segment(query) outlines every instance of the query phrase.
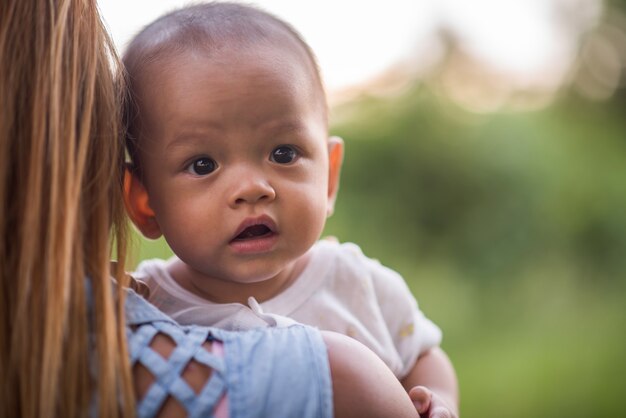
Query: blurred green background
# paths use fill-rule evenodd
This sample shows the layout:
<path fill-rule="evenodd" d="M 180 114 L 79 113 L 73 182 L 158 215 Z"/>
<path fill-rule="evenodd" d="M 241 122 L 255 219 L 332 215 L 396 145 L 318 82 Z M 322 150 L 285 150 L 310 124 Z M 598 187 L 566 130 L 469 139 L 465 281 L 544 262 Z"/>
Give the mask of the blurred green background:
<path fill-rule="evenodd" d="M 626 131 L 624 75 L 626 64 L 626 19 L 623 13 L 625 2 L 605 2 L 598 22 L 579 36 L 576 61 L 556 89 L 513 88 L 480 68 L 468 74 L 468 61 L 449 34 L 441 33 L 447 56 L 427 74 L 394 81 L 394 89 L 361 91 L 333 106 L 331 132 L 345 138 L 346 153 L 339 201 L 324 233 L 358 243 L 366 254 L 403 273 L 422 308 L 444 331 L 443 346 L 454 362 L 461 383 L 461 415 L 465 417 L 624 417 L 626 363 Z M 163 241 L 140 241 L 137 259 L 170 256 Z M 450 90 L 450 85 L 472 87 L 469 95 Z"/>

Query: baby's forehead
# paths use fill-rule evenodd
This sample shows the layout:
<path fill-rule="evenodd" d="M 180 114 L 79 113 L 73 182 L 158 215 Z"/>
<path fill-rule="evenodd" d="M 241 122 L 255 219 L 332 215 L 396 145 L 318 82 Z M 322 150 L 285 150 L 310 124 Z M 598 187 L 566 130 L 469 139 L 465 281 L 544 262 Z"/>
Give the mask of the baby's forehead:
<path fill-rule="evenodd" d="M 316 81 L 320 80 L 315 67 L 308 62 L 306 54 L 298 45 L 291 42 L 288 37 L 283 37 L 284 42 L 265 40 L 258 40 L 254 42 L 242 42 L 236 39 L 223 41 L 218 44 L 214 42 L 199 42 L 171 41 L 153 48 L 145 53 L 146 57 L 136 70 L 140 71 L 151 66 L 157 71 L 161 68 L 168 67 L 181 71 L 185 70 L 184 63 L 194 60 L 202 60 L 207 63 L 223 63 L 233 69 L 244 64 L 248 64 L 253 60 L 261 61 L 272 60 L 279 66 L 288 63 L 290 67 L 298 68 L 310 78 Z"/>
<path fill-rule="evenodd" d="M 301 95 L 319 103 L 321 112 L 327 114 L 325 92 L 314 64 L 309 61 L 305 51 L 286 34 L 279 33 L 271 38 L 265 38 L 247 42 L 237 38 L 220 39 L 219 42 L 196 34 L 188 43 L 183 39 L 163 39 L 162 43 L 150 45 L 150 50 L 144 51 L 145 58 L 130 72 L 135 84 L 134 89 L 136 94 L 142 97 L 154 88 L 175 77 L 190 77 L 191 72 L 196 72 L 196 77 L 213 77 L 225 73 L 244 82 L 256 79 L 262 85 L 261 81 L 266 74 L 263 69 L 280 68 L 279 77 L 284 80 L 291 80 L 297 85 Z M 198 65 L 205 68 L 204 73 L 197 73 Z M 143 106 L 150 102 L 143 101 Z"/>
<path fill-rule="evenodd" d="M 198 31 L 194 28 L 174 31 L 165 26 L 159 36 L 152 37 L 143 44 L 135 45 L 135 51 L 129 50 L 129 55 L 125 57 L 128 72 L 135 84 L 135 93 L 142 95 L 141 90 L 158 84 L 169 75 L 186 71 L 188 60 L 200 58 L 207 63 L 221 63 L 223 68 L 229 68 L 235 73 L 251 61 L 276 60 L 276 65 L 281 65 L 286 76 L 289 69 L 300 74 L 299 79 L 309 86 L 311 94 L 318 98 L 326 114 L 326 97 L 321 79 L 314 58 L 309 55 L 308 50 L 299 43 L 291 34 L 279 27 L 266 29 L 266 36 L 253 38 L 237 33 L 222 33 L 216 37 L 202 30 Z"/>

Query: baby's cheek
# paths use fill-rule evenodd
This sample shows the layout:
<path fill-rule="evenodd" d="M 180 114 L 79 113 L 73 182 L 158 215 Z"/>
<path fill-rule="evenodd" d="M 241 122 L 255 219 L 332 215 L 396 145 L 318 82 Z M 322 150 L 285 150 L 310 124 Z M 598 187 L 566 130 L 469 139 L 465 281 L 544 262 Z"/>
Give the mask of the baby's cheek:
<path fill-rule="evenodd" d="M 316 240 L 322 232 L 326 219 L 327 207 L 325 198 L 319 198 L 304 202 L 296 213 L 296 222 L 300 224 L 303 230 L 303 232 L 313 236 L 312 239 Z"/>
<path fill-rule="evenodd" d="M 180 256 L 193 253 L 199 251 L 207 245 L 206 241 L 210 234 L 204 228 L 201 221 L 191 221 L 192 217 L 182 214 L 177 221 L 168 222 L 168 228 L 164 232 L 166 240 L 174 252 Z"/>

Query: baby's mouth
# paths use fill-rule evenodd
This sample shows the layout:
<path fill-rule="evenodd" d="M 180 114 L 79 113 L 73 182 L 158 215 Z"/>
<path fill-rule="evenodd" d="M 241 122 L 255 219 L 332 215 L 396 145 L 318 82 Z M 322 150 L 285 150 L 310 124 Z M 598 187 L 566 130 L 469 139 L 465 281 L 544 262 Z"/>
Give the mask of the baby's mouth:
<path fill-rule="evenodd" d="M 267 226 L 262 224 L 256 224 L 258 225 L 253 225 L 246 228 L 233 239 L 233 241 L 242 241 L 264 237 L 272 235 L 273 231 Z"/>
<path fill-rule="evenodd" d="M 272 218 L 266 215 L 261 215 L 261 216 L 246 218 L 239 226 L 230 242 L 233 243 L 238 243 L 249 242 L 259 240 L 258 242 L 268 239 L 277 235 L 277 228 L 275 223 Z"/>
<path fill-rule="evenodd" d="M 230 246 L 232 250 L 239 254 L 262 254 L 266 253 L 274 248 L 277 242 L 279 234 L 277 226 L 273 219 L 265 214 L 260 216 L 250 217 L 241 222 L 234 234 L 230 242 Z"/>

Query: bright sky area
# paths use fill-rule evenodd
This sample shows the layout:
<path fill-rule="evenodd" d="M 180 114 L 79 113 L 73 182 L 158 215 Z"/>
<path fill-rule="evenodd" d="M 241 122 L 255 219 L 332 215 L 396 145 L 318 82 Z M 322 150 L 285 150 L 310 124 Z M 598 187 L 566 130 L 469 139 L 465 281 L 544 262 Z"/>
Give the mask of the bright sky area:
<path fill-rule="evenodd" d="M 568 18 L 587 19 L 589 27 L 602 12 L 599 0 L 378 0 L 326 0 L 308 1 L 286 0 L 258 0 L 247 2 L 264 8 L 291 23 L 304 37 L 316 53 L 328 88 L 331 92 L 363 83 L 397 63 L 407 62 L 429 65 L 436 61 L 441 53 L 440 34 L 444 31 L 459 41 L 459 46 L 484 64 L 518 79 L 522 82 L 540 77 L 561 76 L 576 54 L 576 37 L 565 23 Z M 189 3 L 185 0 L 99 0 L 100 7 L 117 46 L 121 50 L 138 30 L 161 14 Z"/>

